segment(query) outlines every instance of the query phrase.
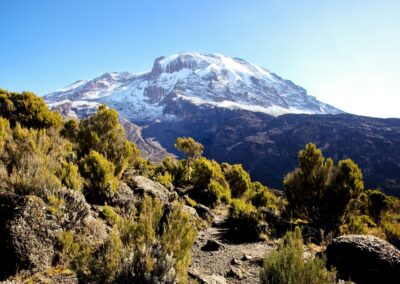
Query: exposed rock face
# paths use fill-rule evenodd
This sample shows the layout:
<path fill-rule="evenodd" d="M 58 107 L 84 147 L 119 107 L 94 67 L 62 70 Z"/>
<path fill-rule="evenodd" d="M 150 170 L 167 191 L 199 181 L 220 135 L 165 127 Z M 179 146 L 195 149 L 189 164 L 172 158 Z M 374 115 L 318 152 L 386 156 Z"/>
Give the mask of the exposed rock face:
<path fill-rule="evenodd" d="M 0 194 L 0 250 L 1 254 L 0 261 L 0 279 L 15 274 L 16 270 L 24 270 L 39 271 L 51 265 L 54 255 L 54 245 L 58 234 L 61 230 L 61 226 L 48 211 L 46 206 L 40 198 L 31 196 L 19 196 L 13 193 L 1 191 Z"/>
<path fill-rule="evenodd" d="M 336 238 L 327 248 L 327 264 L 337 268 L 340 279 L 347 279 L 349 278 L 357 283 L 396 283 L 400 278 L 400 251 L 390 244 L 374 236 L 358 235 L 349 235 Z"/>
<path fill-rule="evenodd" d="M 169 191 L 163 186 L 159 183 L 153 181 L 143 176 L 136 176 L 131 180 L 133 180 L 134 186 L 133 190 L 142 195 L 146 194 L 152 197 L 156 197 L 158 198 L 165 203 L 167 203 L 169 199 Z"/>

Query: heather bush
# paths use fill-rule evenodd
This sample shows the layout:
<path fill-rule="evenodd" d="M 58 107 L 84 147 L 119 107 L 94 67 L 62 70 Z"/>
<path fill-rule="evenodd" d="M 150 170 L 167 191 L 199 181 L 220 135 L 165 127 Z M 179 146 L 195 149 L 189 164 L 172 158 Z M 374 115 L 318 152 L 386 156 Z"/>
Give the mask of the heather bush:
<path fill-rule="evenodd" d="M 83 187 L 84 180 L 83 179 L 79 173 L 79 169 L 77 165 L 73 164 L 72 162 L 62 161 L 61 163 L 61 167 L 57 173 L 57 175 L 59 178 L 62 184 L 68 188 L 78 191 L 82 191 Z"/>
<path fill-rule="evenodd" d="M 101 214 L 103 218 L 107 221 L 109 225 L 113 226 L 116 225 L 120 225 L 122 221 L 121 218 L 115 211 L 111 206 L 105 205 L 102 210 Z"/>
<path fill-rule="evenodd" d="M 282 243 L 277 250 L 272 251 L 265 256 L 263 267 L 261 270 L 260 277 L 261 283 L 270 284 L 309 284 L 336 283 L 336 277 L 335 272 L 328 271 L 325 266 L 325 260 L 317 258 L 306 261 L 302 258 L 303 250 L 303 243 L 300 229 L 296 228 L 294 233 L 289 231 L 285 236 Z"/>
<path fill-rule="evenodd" d="M 4 155 L 3 154 L 4 147 L 6 143 L 6 142 L 10 137 L 10 132 L 11 132 L 10 128 L 10 124 L 8 120 L 3 118 L 0 115 L 0 156 Z"/>
<path fill-rule="evenodd" d="M 118 113 L 114 110 L 108 108 L 103 104 L 94 115 L 86 119 L 81 120 L 79 124 L 79 131 L 75 135 L 76 129 L 75 123 L 71 122 L 64 126 L 64 132 L 67 137 L 77 135 L 76 139 L 78 147 L 78 153 L 81 158 L 87 155 L 92 151 L 96 151 L 106 158 L 106 159 L 114 164 L 114 174 L 119 177 L 120 177 L 129 164 L 133 164 L 141 154 L 134 143 L 130 142 L 126 139 L 124 128 L 118 123 Z"/>
<path fill-rule="evenodd" d="M 177 149 L 185 155 L 185 179 L 189 180 L 191 177 L 191 172 L 190 170 L 194 160 L 200 158 L 202 154 L 204 149 L 203 145 L 195 141 L 193 138 L 189 137 L 178 137 L 174 145 L 176 149 Z"/>
<path fill-rule="evenodd" d="M 265 207 L 269 209 L 274 212 L 280 211 L 279 210 L 279 201 L 277 196 L 273 193 L 265 186 L 258 182 L 253 182 L 252 185 L 251 189 L 249 192 L 249 198 L 252 204 L 256 207 Z"/>
<path fill-rule="evenodd" d="M 235 239 L 251 240 L 255 240 L 259 238 L 262 231 L 260 226 L 262 219 L 256 208 L 250 203 L 242 199 L 232 199 L 229 210 L 229 217 L 228 221 L 233 234 Z"/>
<path fill-rule="evenodd" d="M 212 160 L 208 160 L 205 158 L 201 158 L 194 161 L 193 170 L 191 181 L 193 185 L 193 189 L 190 193 L 191 197 L 198 202 L 205 204 L 209 206 L 214 206 L 222 202 L 229 203 L 231 198 L 231 194 L 230 192 L 229 185 L 225 179 L 222 170 L 220 166 L 216 161 Z"/>
<path fill-rule="evenodd" d="M 156 174 L 155 179 L 158 182 L 163 185 L 168 189 L 171 189 L 173 186 L 173 179 L 172 175 L 168 172 L 164 172 L 163 174 L 160 173 Z"/>
<path fill-rule="evenodd" d="M 190 250 L 197 236 L 197 232 L 190 220 L 190 216 L 189 213 L 183 211 L 183 205 L 179 203 L 175 204 L 170 212 L 164 225 L 163 233 L 161 237 L 161 247 L 167 256 L 171 252 L 175 262 L 174 266 L 176 273 L 176 277 L 179 283 L 186 283 L 187 279 L 187 274 L 191 259 Z"/>
<path fill-rule="evenodd" d="M 115 171 L 115 167 L 113 163 L 109 161 L 101 154 L 95 151 L 92 151 L 80 161 L 80 170 L 81 174 L 85 179 L 85 183 L 84 190 L 88 200 L 91 202 L 102 204 L 107 201 L 111 199 L 114 194 L 117 190 L 118 182 L 114 175 Z"/>
<path fill-rule="evenodd" d="M 336 168 L 331 159 L 325 159 L 319 149 L 313 144 L 307 144 L 305 149 L 299 152 L 299 167 L 285 177 L 284 182 L 284 192 L 288 202 L 288 212 L 295 217 L 304 219 L 315 227 L 324 229 L 326 231 L 337 231 L 343 220 L 346 215 L 353 214 L 350 209 L 352 203 L 357 203 L 364 190 L 363 177 L 361 171 L 355 163 L 348 159 L 339 162 Z"/>
<path fill-rule="evenodd" d="M 224 162 L 221 166 L 223 170 L 224 176 L 229 185 L 231 190 L 231 194 L 233 198 L 237 198 L 242 197 L 245 193 L 247 191 L 251 189 L 251 180 L 249 175 L 243 168 L 241 164 L 230 165 Z"/>
<path fill-rule="evenodd" d="M 0 116 L 9 120 L 12 127 L 19 123 L 23 126 L 29 128 L 41 129 L 46 128 L 60 128 L 62 123 L 62 118 L 59 113 L 50 111 L 43 99 L 30 92 L 16 93 L 11 93 L 4 90 L 0 90 Z"/>

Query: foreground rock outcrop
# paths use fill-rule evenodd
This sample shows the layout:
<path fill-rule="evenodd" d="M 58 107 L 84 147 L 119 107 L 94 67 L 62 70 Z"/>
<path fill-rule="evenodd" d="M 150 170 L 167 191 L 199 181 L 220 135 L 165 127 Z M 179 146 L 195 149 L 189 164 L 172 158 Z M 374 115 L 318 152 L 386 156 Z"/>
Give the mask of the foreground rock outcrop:
<path fill-rule="evenodd" d="M 8 276 L 22 270 L 30 270 L 34 272 L 42 270 L 52 263 L 55 252 L 54 245 L 57 239 L 58 232 L 61 232 L 61 227 L 54 215 L 50 214 L 45 204 L 40 198 L 33 196 L 19 196 L 10 192 L 0 191 L 0 250 L 1 254 L 0 261 L 0 279 L 4 279 Z"/>
<path fill-rule="evenodd" d="M 336 267 L 338 274 L 341 279 L 350 279 L 358 283 L 398 283 L 400 276 L 400 251 L 390 244 L 374 236 L 360 235 L 347 235 L 336 238 L 326 249 L 327 259 L 327 265 Z"/>

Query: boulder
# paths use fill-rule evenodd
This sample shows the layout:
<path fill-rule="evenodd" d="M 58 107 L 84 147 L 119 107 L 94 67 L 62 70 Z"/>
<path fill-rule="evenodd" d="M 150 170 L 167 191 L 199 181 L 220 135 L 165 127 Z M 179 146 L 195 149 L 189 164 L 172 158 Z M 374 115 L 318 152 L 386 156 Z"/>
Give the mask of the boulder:
<path fill-rule="evenodd" d="M 350 279 L 358 283 L 395 283 L 393 279 L 400 279 L 400 251 L 389 243 L 374 236 L 362 235 L 347 235 L 336 238 L 326 249 L 327 259 L 327 265 L 336 267 L 340 279 Z"/>
<path fill-rule="evenodd" d="M 200 283 L 203 284 L 227 284 L 226 278 L 220 275 L 213 274 L 209 275 L 206 275 L 202 273 L 196 269 L 190 269 L 188 273 L 189 275 Z"/>
<path fill-rule="evenodd" d="M 145 194 L 146 194 L 152 197 L 155 197 L 166 203 L 169 199 L 169 191 L 162 185 L 143 176 L 136 176 L 132 178 L 132 179 L 134 186 L 135 187 L 131 189 L 135 192 L 133 194 L 138 193 L 143 196 Z"/>
<path fill-rule="evenodd" d="M 191 220 L 197 220 L 199 217 L 196 210 L 192 207 L 185 205 L 183 205 L 182 209 L 183 211 L 188 213 L 190 216 Z"/>
<path fill-rule="evenodd" d="M 122 209 L 125 213 L 129 213 L 136 206 L 134 206 L 136 201 L 135 197 L 132 191 L 128 185 L 124 182 L 120 181 L 117 192 L 114 195 L 110 203 L 113 206 L 117 206 Z"/>
<path fill-rule="evenodd" d="M 208 207 L 202 204 L 196 204 L 194 207 L 197 212 L 198 215 L 203 219 L 211 223 L 213 221 L 214 217 L 212 213 Z"/>
<path fill-rule="evenodd" d="M 58 234 L 61 232 L 61 226 L 54 216 L 50 212 L 42 199 L 34 196 L 21 196 L 10 192 L 0 191 L 0 250 L 1 254 L 0 261 L 0 280 L 4 280 L 8 276 L 12 275 L 21 270 L 30 270 L 34 272 L 40 271 L 51 265 L 55 253 L 54 244 L 56 243 Z"/>
<path fill-rule="evenodd" d="M 225 249 L 225 245 L 220 242 L 216 240 L 208 240 L 206 244 L 201 248 L 201 250 L 206 251 L 216 251 Z"/>

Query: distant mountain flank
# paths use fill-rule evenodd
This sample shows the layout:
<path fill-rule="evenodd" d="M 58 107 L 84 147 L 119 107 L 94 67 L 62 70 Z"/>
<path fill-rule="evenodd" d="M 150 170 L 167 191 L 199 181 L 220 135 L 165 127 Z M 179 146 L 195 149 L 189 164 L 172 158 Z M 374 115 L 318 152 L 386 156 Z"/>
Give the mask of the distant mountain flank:
<path fill-rule="evenodd" d="M 140 74 L 121 72 L 106 73 L 97 78 L 87 81 L 78 81 L 62 89 L 44 96 L 51 108 L 59 110 L 65 117 L 79 118 L 86 117 L 95 112 L 98 106 L 104 103 L 118 111 L 129 138 L 136 143 L 146 157 L 155 162 L 159 162 L 169 153 L 178 154 L 173 146 L 177 136 L 191 136 L 205 145 L 205 155 L 221 162 L 242 163 L 254 178 L 274 188 L 282 188 L 282 181 L 285 174 L 293 170 L 297 162 L 297 153 L 307 142 L 314 142 L 328 156 L 333 157 L 337 161 L 341 159 L 350 158 L 359 164 L 365 176 L 366 188 L 379 188 L 393 195 L 400 196 L 400 119 L 384 119 L 364 117 L 348 114 L 309 95 L 305 89 L 263 68 L 240 59 L 218 54 L 203 54 L 191 52 L 156 58 L 151 71 Z"/>

